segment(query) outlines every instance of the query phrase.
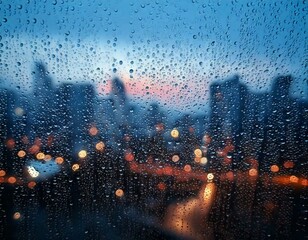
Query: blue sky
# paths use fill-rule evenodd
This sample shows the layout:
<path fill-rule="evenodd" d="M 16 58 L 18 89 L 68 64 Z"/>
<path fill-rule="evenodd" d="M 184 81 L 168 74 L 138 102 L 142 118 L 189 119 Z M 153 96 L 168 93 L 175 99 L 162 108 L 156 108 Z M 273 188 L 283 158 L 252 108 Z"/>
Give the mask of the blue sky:
<path fill-rule="evenodd" d="M 0 13 L 2 17 L 0 29 L 1 49 L 0 76 L 3 82 L 21 86 L 28 90 L 31 85 L 34 60 L 41 60 L 46 63 L 51 74 L 58 83 L 65 81 L 77 82 L 82 81 L 91 81 L 97 86 L 99 91 L 105 94 L 106 90 L 100 90 L 106 87 L 110 78 L 115 75 L 120 76 L 130 88 L 131 94 L 141 98 L 165 99 L 167 104 L 189 109 L 196 105 L 201 107 L 206 104 L 208 85 L 217 78 L 226 78 L 237 73 L 252 89 L 268 89 L 273 78 L 280 74 L 291 74 L 295 77 L 294 95 L 304 98 L 307 94 L 307 83 L 305 79 L 307 74 L 306 19 L 305 1 L 249 1 L 245 0 L 199 1 L 77 1 L 67 0 L 33 1 L 8 1 L 2 1 Z"/>

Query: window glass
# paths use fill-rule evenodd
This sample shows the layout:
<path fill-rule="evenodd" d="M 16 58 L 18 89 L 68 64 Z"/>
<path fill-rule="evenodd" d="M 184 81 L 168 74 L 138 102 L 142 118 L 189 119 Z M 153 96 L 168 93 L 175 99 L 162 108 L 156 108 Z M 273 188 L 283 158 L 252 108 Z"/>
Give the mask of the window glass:
<path fill-rule="evenodd" d="M 138 1 L 32 0 L 0 0 L 0 239 L 279 239 L 304 239 L 308 237 L 307 226 L 308 200 L 308 109 L 306 1 L 226 0 Z"/>

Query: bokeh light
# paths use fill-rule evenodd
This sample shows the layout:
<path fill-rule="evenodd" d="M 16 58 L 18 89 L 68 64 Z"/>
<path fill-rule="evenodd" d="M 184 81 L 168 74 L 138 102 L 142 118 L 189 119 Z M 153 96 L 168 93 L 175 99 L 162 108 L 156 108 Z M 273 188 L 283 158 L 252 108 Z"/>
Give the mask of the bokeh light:
<path fill-rule="evenodd" d="M 20 212 L 15 212 L 13 216 L 13 219 L 16 220 L 20 219 L 21 215 Z"/>
<path fill-rule="evenodd" d="M 278 165 L 272 165 L 270 169 L 271 171 L 275 173 L 279 171 L 279 169 Z"/>
<path fill-rule="evenodd" d="M 174 162 L 178 162 L 180 159 L 179 155 L 176 154 L 172 156 L 172 161 Z"/>
<path fill-rule="evenodd" d="M 104 142 L 100 141 L 101 142 L 96 143 L 95 147 L 97 151 L 103 151 L 105 149 L 105 145 Z"/>
<path fill-rule="evenodd" d="M 45 158 L 45 154 L 41 152 L 40 152 L 36 154 L 36 158 L 39 160 L 43 160 Z"/>
<path fill-rule="evenodd" d="M 255 177 L 259 174 L 258 173 L 257 169 L 253 168 L 249 170 L 249 176 L 254 177 Z"/>
<path fill-rule="evenodd" d="M 53 157 L 49 154 L 46 154 L 44 158 L 45 161 L 50 161 L 52 158 Z"/>
<path fill-rule="evenodd" d="M 179 136 L 179 131 L 177 129 L 173 129 L 171 132 L 171 136 L 174 138 L 178 138 Z"/>
<path fill-rule="evenodd" d="M 35 178 L 39 176 L 39 172 L 32 166 L 28 166 L 27 169 L 28 172 L 31 177 Z"/>
<path fill-rule="evenodd" d="M 72 170 L 75 171 L 79 170 L 80 167 L 79 164 L 73 164 L 72 166 Z"/>
<path fill-rule="evenodd" d="M 32 181 L 31 180 L 28 184 L 28 188 L 32 189 L 36 186 L 36 182 Z"/>
<path fill-rule="evenodd" d="M 57 164 L 63 164 L 64 160 L 64 158 L 62 157 L 57 157 L 55 160 Z"/>
<path fill-rule="evenodd" d="M 285 161 L 283 165 L 285 167 L 283 168 L 289 169 L 294 167 L 294 162 L 292 161 Z"/>
<path fill-rule="evenodd" d="M 4 170 L 0 170 L 0 177 L 2 177 L 6 175 L 6 172 Z"/>
<path fill-rule="evenodd" d="M 79 158 L 83 159 L 87 157 L 87 153 L 86 150 L 81 150 L 81 152 L 80 150 L 78 154 Z"/>
<path fill-rule="evenodd" d="M 20 150 L 20 152 L 19 150 L 17 154 L 18 156 L 18 157 L 22 158 L 26 156 L 26 152 L 24 150 Z"/>
<path fill-rule="evenodd" d="M 196 157 L 201 158 L 202 157 L 202 153 L 201 149 L 198 148 L 194 150 L 194 153 Z"/>
<path fill-rule="evenodd" d="M 299 178 L 293 175 L 291 176 L 290 177 L 290 182 L 293 183 L 298 183 L 299 179 Z"/>
<path fill-rule="evenodd" d="M 184 171 L 186 172 L 190 172 L 192 169 L 190 165 L 188 164 L 184 166 Z"/>
<path fill-rule="evenodd" d="M 214 179 L 214 174 L 212 173 L 208 173 L 207 175 L 207 179 L 211 181 L 212 180 Z"/>
<path fill-rule="evenodd" d="M 15 177 L 11 176 L 12 177 L 9 177 L 7 181 L 8 181 L 8 183 L 12 184 L 16 183 L 17 179 Z"/>
<path fill-rule="evenodd" d="M 203 157 L 200 159 L 200 163 L 204 165 L 207 164 L 208 160 L 206 157 Z"/>
<path fill-rule="evenodd" d="M 98 131 L 97 127 L 93 126 L 89 129 L 89 134 L 92 136 L 96 136 L 97 135 L 99 131 Z"/>
<path fill-rule="evenodd" d="M 124 191 L 121 189 L 117 189 L 115 193 L 116 196 L 120 198 L 124 196 Z"/>

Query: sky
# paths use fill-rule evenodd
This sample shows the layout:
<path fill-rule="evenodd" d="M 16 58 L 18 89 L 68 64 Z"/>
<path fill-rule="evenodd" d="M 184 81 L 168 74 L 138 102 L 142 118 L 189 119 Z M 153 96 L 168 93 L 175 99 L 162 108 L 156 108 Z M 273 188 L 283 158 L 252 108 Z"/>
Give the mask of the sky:
<path fill-rule="evenodd" d="M 0 4 L 1 21 L 0 26 L 0 79 L 2 85 L 18 86 L 25 91 L 30 91 L 33 79 L 34 61 L 41 61 L 45 63 L 56 84 L 63 82 L 91 82 L 96 86 L 97 92 L 103 96 L 108 96 L 110 81 L 116 75 L 123 80 L 130 95 L 135 99 L 145 101 L 157 100 L 166 105 L 185 111 L 203 111 L 208 102 L 209 85 L 217 79 L 224 79 L 236 74 L 253 90 L 268 90 L 274 77 L 278 75 L 289 74 L 294 75 L 293 95 L 300 98 L 307 98 L 307 70 L 306 19 L 307 7 L 305 1 L 291 1 L 287 0 L 277 1 L 220 0 L 199 1 L 195 0 L 167 1 L 137 1 L 119 0 L 115 1 L 55 0 L 36 1 L 32 0 L 22 1 L 3 0 Z"/>

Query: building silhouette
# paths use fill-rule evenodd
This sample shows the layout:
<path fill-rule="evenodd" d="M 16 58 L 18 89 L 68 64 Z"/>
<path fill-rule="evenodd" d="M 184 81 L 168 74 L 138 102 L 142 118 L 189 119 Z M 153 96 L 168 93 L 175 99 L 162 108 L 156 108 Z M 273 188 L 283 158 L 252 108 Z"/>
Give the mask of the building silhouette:
<path fill-rule="evenodd" d="M 48 136 L 52 135 L 54 128 L 55 114 L 54 114 L 56 98 L 55 100 L 55 89 L 51 78 L 48 71 L 44 64 L 40 62 L 36 62 L 35 64 L 33 84 L 33 91 L 29 99 L 31 102 L 30 116 L 31 122 L 31 130 L 30 137 L 33 141 L 37 137 L 41 139 L 46 144 Z"/>

